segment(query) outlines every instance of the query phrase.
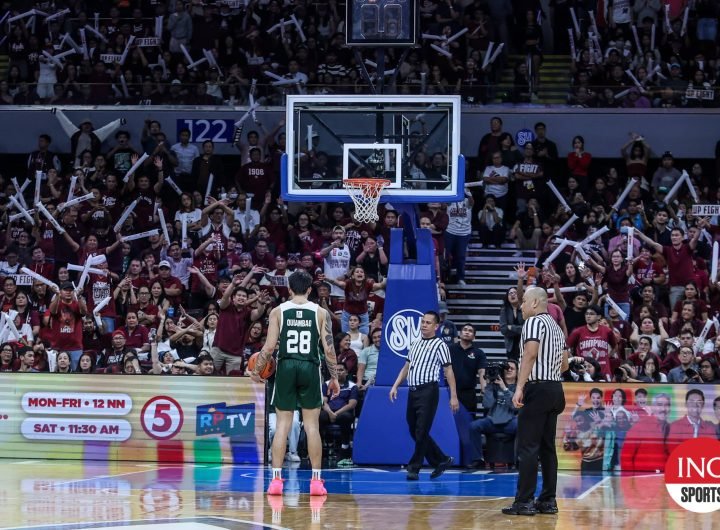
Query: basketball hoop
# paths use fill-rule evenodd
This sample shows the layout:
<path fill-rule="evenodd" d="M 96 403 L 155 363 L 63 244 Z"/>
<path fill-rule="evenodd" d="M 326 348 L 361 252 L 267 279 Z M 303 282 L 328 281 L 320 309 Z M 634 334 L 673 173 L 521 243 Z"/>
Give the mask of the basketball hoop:
<path fill-rule="evenodd" d="M 377 208 L 383 189 L 392 182 L 386 179 L 353 178 L 344 180 L 343 185 L 354 202 L 355 208 L 354 218 L 361 223 L 374 222 L 379 220 L 379 216 L 377 212 Z"/>

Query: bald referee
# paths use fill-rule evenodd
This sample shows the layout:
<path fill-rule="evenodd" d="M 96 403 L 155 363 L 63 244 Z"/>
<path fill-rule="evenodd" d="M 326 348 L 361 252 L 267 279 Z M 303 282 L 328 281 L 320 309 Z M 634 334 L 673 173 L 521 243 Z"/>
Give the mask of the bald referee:
<path fill-rule="evenodd" d="M 420 328 L 421 338 L 410 345 L 406 361 L 389 393 L 390 400 L 394 402 L 397 397 L 398 388 L 407 376 L 409 391 L 406 418 L 412 438 L 415 442 L 415 450 L 407 466 L 407 480 L 418 480 L 420 469 L 425 459 L 435 468 L 429 478 L 435 479 L 441 476 L 453 463 L 453 458 L 444 454 L 431 436 L 430 432 L 439 401 L 439 390 L 440 368 L 442 367 L 450 392 L 450 407 L 453 413 L 457 412 L 459 405 L 449 349 L 446 343 L 435 335 L 440 323 L 440 316 L 434 311 L 428 311 L 422 316 Z"/>
<path fill-rule="evenodd" d="M 557 417 L 565 408 L 565 401 L 561 373 L 568 369 L 568 358 L 565 349 L 565 338 L 562 330 L 547 311 L 547 292 L 543 288 L 533 287 L 525 291 L 521 307 L 524 322 L 520 340 L 520 369 L 513 404 L 519 409 L 517 438 L 519 473 L 516 495 L 512 505 L 502 509 L 503 514 L 531 516 L 537 513 L 556 514 L 558 510 L 556 501 L 557 469 L 558 465 L 555 444 Z M 538 498 L 534 499 L 537 484 L 538 458 L 542 467 L 542 489 Z"/>

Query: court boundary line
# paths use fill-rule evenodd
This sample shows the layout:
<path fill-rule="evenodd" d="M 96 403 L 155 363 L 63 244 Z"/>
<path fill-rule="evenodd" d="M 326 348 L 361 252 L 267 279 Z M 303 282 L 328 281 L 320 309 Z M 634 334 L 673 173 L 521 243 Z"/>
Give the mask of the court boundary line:
<path fill-rule="evenodd" d="M 599 488 L 613 476 L 609 476 L 604 477 L 599 481 L 591 486 L 586 490 L 574 499 L 579 501 L 584 499 L 597 489 Z"/>
<path fill-rule="evenodd" d="M 210 516 L 191 517 L 172 519 L 144 519 L 117 521 L 93 521 L 65 523 L 47 524 L 27 526 L 23 526 L 7 527 L 6 530 L 23 530 L 52 527 L 68 527 L 72 528 L 72 525 L 101 525 L 97 529 L 91 528 L 86 530 L 101 530 L 108 522 L 117 524 L 153 522 L 160 523 L 197 522 L 197 519 L 213 519 L 225 521 L 238 522 L 254 525 L 260 525 L 273 530 L 293 530 L 290 528 L 276 525 L 272 523 L 259 522 L 233 518 L 209 515 Z"/>

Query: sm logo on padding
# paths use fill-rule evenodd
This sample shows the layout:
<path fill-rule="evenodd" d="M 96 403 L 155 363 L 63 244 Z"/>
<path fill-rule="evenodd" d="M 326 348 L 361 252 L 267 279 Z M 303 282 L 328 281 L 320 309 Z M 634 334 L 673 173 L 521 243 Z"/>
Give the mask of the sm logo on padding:
<path fill-rule="evenodd" d="M 403 309 L 392 315 L 385 326 L 384 337 L 387 344 L 393 353 L 403 358 L 407 357 L 408 350 L 411 344 L 421 338 L 421 332 L 420 328 L 423 312 L 413 309 Z"/>

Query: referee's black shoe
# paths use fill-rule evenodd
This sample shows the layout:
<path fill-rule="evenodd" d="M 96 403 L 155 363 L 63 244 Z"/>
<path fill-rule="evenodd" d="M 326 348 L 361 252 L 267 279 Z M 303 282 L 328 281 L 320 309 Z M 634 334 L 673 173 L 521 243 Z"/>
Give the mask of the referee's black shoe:
<path fill-rule="evenodd" d="M 559 510 L 556 501 L 535 501 L 535 507 L 536 511 L 542 514 L 557 514 Z"/>
<path fill-rule="evenodd" d="M 433 471 L 430 476 L 431 479 L 435 479 L 439 477 L 449 468 L 450 468 L 453 462 L 453 457 L 449 456 L 447 459 L 439 463 L 437 467 Z"/>
<path fill-rule="evenodd" d="M 506 515 L 515 515 L 532 516 L 536 515 L 537 511 L 533 502 L 525 503 L 521 503 L 515 502 L 508 507 L 502 508 L 502 513 Z"/>

